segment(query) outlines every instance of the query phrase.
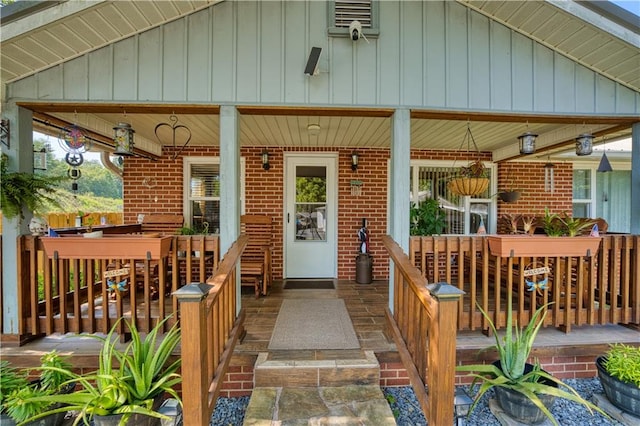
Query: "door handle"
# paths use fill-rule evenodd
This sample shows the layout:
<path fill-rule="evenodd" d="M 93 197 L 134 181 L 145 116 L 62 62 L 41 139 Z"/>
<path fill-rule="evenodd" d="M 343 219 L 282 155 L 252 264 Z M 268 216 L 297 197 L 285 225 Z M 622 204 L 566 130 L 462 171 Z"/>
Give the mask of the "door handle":
<path fill-rule="evenodd" d="M 291 222 L 290 221 L 290 213 L 287 213 L 287 223 Z"/>

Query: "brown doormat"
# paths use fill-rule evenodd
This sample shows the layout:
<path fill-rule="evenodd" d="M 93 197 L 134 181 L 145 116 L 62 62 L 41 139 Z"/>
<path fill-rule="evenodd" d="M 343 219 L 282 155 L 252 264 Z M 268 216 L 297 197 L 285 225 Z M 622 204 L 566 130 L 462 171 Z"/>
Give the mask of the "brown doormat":
<path fill-rule="evenodd" d="M 350 349 L 358 349 L 360 345 L 344 302 L 342 299 L 285 299 L 282 303 L 268 348 L 270 350 L 293 350 Z"/>
<path fill-rule="evenodd" d="M 335 289 L 334 282 L 333 280 L 285 280 L 284 282 L 283 289 L 293 289 L 297 290 L 314 289 Z"/>

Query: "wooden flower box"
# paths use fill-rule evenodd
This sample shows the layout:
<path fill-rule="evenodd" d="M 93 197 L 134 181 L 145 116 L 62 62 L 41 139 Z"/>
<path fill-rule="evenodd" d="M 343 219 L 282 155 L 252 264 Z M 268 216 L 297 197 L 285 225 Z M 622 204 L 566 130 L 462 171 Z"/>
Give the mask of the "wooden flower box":
<path fill-rule="evenodd" d="M 600 245 L 601 237 L 582 236 L 570 237 L 550 237 L 546 235 L 487 235 L 491 255 L 506 257 L 523 257 L 527 256 L 538 257 L 590 256 L 596 255 Z"/>
<path fill-rule="evenodd" d="M 101 238 L 85 238 L 81 236 L 49 237 L 42 237 L 41 240 L 48 258 L 53 258 L 56 251 L 59 259 L 147 259 L 147 253 L 151 259 L 159 259 L 168 256 L 171 245 L 172 237 L 151 237 L 143 235 L 105 235 Z"/>

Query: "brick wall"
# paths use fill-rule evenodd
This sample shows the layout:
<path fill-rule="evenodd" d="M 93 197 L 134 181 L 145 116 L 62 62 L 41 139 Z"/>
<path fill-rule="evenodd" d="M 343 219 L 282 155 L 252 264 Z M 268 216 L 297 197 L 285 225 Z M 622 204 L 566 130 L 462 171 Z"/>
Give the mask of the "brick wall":
<path fill-rule="evenodd" d="M 506 162 L 498 165 L 498 190 L 513 188 L 521 190 L 521 198 L 514 203 L 505 203 L 498 199 L 498 216 L 506 214 L 544 215 L 545 206 L 552 212 L 557 213 L 565 212 L 570 215 L 572 211 L 572 199 L 573 167 L 571 163 L 554 163 L 554 192 L 545 191 L 545 163 Z"/>
<path fill-rule="evenodd" d="M 247 147 L 240 151 L 246 162 L 245 179 L 245 212 L 251 214 L 265 214 L 274 218 L 274 249 L 273 256 L 274 278 L 278 279 L 283 277 L 283 209 L 284 155 L 288 152 L 331 152 L 339 155 L 338 186 L 338 279 L 355 279 L 355 259 L 359 245 L 357 234 L 362 222 L 366 217 L 370 234 L 370 251 L 373 257 L 373 279 L 385 279 L 388 275 L 388 259 L 380 239 L 386 232 L 387 189 L 389 149 L 358 149 L 360 156 L 360 165 L 357 171 L 351 171 L 350 148 L 298 148 L 266 147 L 270 154 L 271 170 L 263 171 L 260 154 L 265 147 Z M 174 161 L 170 152 L 157 161 L 137 157 L 125 159 L 124 178 L 124 223 L 135 223 L 138 213 L 182 213 L 183 156 L 219 156 L 218 147 L 191 147 L 185 149 Z M 498 215 L 509 213 L 543 214 L 545 205 L 555 212 L 571 212 L 572 178 L 572 167 L 570 163 L 555 163 L 555 193 L 544 192 L 544 163 L 501 163 L 498 168 L 498 188 L 504 188 L 510 180 L 524 192 L 519 200 L 513 205 L 498 201 Z M 467 164 L 467 151 L 440 151 L 412 150 L 411 159 L 458 160 L 460 166 Z M 351 195 L 351 180 L 362 180 L 361 195 Z M 155 186 L 149 189 L 143 183 L 145 178 L 155 180 Z M 484 152 L 479 154 L 481 160 L 490 161 L 492 155 Z"/>

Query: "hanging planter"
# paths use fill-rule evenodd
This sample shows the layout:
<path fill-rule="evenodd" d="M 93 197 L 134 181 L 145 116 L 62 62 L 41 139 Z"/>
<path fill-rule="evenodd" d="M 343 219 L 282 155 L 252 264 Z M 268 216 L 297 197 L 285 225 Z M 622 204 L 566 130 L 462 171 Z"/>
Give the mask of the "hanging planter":
<path fill-rule="evenodd" d="M 466 166 L 460 167 L 456 176 L 447 183 L 447 187 L 449 191 L 456 195 L 467 196 L 475 196 L 481 194 L 486 191 L 489 185 L 489 180 L 487 176 L 487 172 L 482 161 L 478 158 L 477 160 L 471 162 Z M 471 132 L 469 124 L 467 124 L 467 130 L 462 142 L 461 149 L 466 141 L 468 154 L 470 151 L 470 144 L 473 143 L 473 146 L 479 157 L 480 153 Z"/>
<path fill-rule="evenodd" d="M 503 191 L 498 193 L 498 197 L 504 202 L 509 203 L 513 203 L 517 201 L 520 197 L 521 195 L 520 191 L 514 190 L 512 191 Z"/>
<path fill-rule="evenodd" d="M 447 184 L 448 190 L 457 195 L 468 196 L 474 196 L 483 193 L 488 188 L 489 182 L 488 178 L 481 177 L 477 178 L 471 177 L 456 177 Z"/>

